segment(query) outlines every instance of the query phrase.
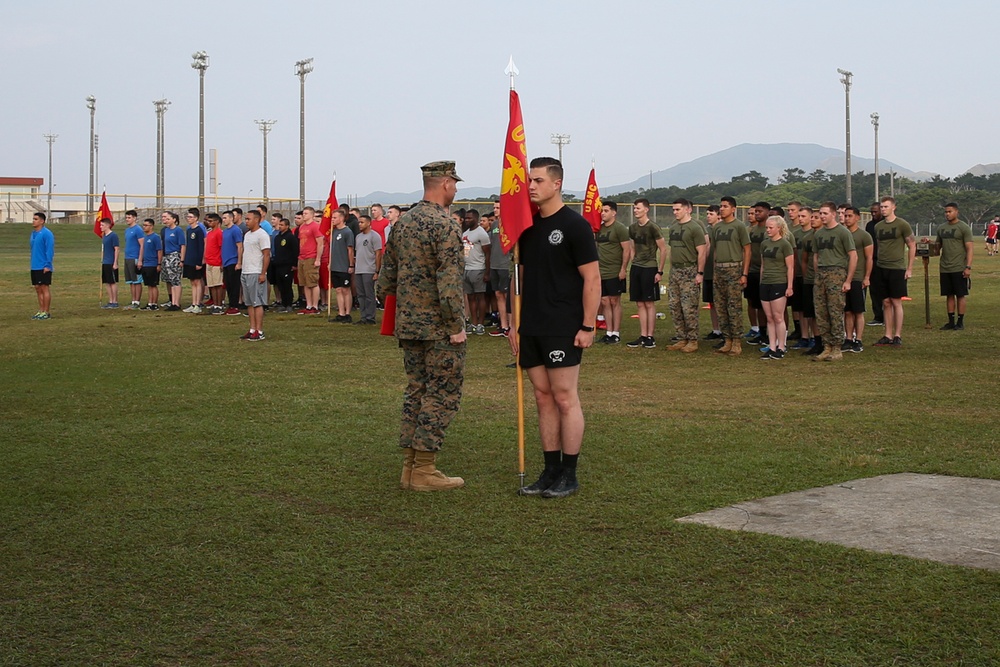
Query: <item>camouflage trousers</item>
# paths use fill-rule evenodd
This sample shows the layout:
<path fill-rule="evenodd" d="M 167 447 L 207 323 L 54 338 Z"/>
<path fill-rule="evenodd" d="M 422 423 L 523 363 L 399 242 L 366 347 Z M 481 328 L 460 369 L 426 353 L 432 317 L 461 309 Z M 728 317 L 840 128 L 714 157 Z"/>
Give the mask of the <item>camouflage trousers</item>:
<path fill-rule="evenodd" d="M 446 429 L 458 411 L 461 399 L 466 351 L 466 344 L 454 345 L 445 340 L 400 340 L 399 345 L 403 352 L 403 361 L 408 383 L 404 391 L 400 435 L 400 447 L 432 452 L 440 451 Z"/>
<path fill-rule="evenodd" d="M 714 268 L 713 290 L 714 294 L 714 300 L 713 305 L 717 312 L 721 332 L 725 338 L 737 339 L 741 338 L 743 322 L 742 318 L 743 288 L 740 284 L 739 280 L 742 275 L 742 265 L 732 266 L 721 266 L 716 264 Z"/>
<path fill-rule="evenodd" d="M 846 294 L 842 288 L 846 278 L 846 269 L 839 267 L 820 267 L 815 275 L 814 294 L 815 318 L 818 335 L 822 337 L 824 342 L 839 346 L 845 338 L 844 314 L 846 302 Z"/>
<path fill-rule="evenodd" d="M 677 336 L 688 341 L 698 341 L 698 331 L 700 300 L 700 286 L 695 282 L 697 274 L 697 266 L 678 268 L 671 268 L 668 285 L 669 295 L 669 306 Z"/>

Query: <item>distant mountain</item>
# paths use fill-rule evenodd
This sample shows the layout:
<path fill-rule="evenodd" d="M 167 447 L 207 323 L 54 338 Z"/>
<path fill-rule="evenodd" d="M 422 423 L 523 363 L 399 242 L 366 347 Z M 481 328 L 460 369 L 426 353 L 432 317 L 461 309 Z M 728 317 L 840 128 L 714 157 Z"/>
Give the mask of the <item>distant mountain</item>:
<path fill-rule="evenodd" d="M 990 164 L 978 164 L 970 168 L 961 174 L 959 175 L 964 175 L 964 173 L 970 173 L 976 176 L 989 176 L 996 173 L 1000 173 L 1000 163 L 992 163 Z"/>
<path fill-rule="evenodd" d="M 744 143 L 652 174 L 652 187 L 686 187 L 713 182 L 728 182 L 735 176 L 754 170 L 769 178 L 772 183 L 777 183 L 786 169 L 798 167 L 809 174 L 818 168 L 830 173 L 843 173 L 845 166 L 845 151 L 838 149 L 830 148 L 815 144 L 782 143 L 778 144 L 754 144 Z M 924 172 L 915 172 L 885 160 L 880 160 L 880 171 L 884 172 L 891 168 L 898 174 L 916 180 L 925 180 L 932 177 Z M 611 194 L 651 187 L 648 175 L 626 184 L 601 188 L 603 192 Z M 874 160 L 852 155 L 852 171 L 874 172 Z"/>

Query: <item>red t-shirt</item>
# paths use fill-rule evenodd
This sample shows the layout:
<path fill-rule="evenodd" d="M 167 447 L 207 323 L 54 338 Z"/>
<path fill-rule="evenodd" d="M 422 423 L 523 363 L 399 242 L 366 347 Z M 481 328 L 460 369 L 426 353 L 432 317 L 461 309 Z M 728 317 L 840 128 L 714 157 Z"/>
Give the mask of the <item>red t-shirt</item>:
<path fill-rule="evenodd" d="M 991 222 L 987 225 L 987 238 L 992 239 L 996 239 L 998 231 L 998 227 L 997 223 Z"/>
<path fill-rule="evenodd" d="M 299 241 L 300 247 L 299 260 L 316 259 L 317 240 L 323 236 L 320 230 L 320 226 L 318 222 L 314 221 L 299 226 Z"/>
<path fill-rule="evenodd" d="M 222 256 L 221 252 L 223 236 L 222 228 L 215 228 L 214 230 L 210 230 L 206 236 L 205 241 L 205 252 L 204 257 L 206 265 L 222 267 Z"/>
<path fill-rule="evenodd" d="M 378 233 L 381 239 L 383 247 L 385 247 L 386 240 L 385 233 L 386 228 L 389 227 L 390 223 L 389 219 L 384 217 L 379 220 L 371 220 L 371 229 L 377 233 Z"/>

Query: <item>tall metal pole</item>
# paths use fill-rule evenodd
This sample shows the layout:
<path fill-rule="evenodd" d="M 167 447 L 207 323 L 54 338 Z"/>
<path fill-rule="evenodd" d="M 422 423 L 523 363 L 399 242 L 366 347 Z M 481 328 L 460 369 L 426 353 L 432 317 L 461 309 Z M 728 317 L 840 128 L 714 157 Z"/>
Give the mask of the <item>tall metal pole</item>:
<path fill-rule="evenodd" d="M 96 99 L 93 95 L 86 97 L 87 107 L 90 111 L 90 168 L 89 183 L 87 199 L 87 219 L 90 220 L 93 216 L 93 193 L 95 189 L 95 123 Z"/>
<path fill-rule="evenodd" d="M 204 75 L 209 66 L 209 55 L 204 51 L 198 51 L 192 55 L 193 61 L 191 67 L 199 71 L 199 187 L 198 208 L 204 208 L 205 180 L 204 137 Z"/>
<path fill-rule="evenodd" d="M 851 122 L 850 121 L 850 91 L 853 75 L 849 70 L 837 69 L 838 73 L 842 75 L 841 82 L 845 88 L 846 126 L 846 202 L 851 204 L 852 200 L 851 146 L 850 137 Z"/>
<path fill-rule="evenodd" d="M 164 132 L 164 114 L 171 102 L 167 99 L 153 100 L 157 118 L 157 139 L 156 148 L 157 152 L 156 161 L 156 194 L 157 208 L 161 210 L 164 206 L 165 185 L 164 162 L 165 149 Z"/>
<path fill-rule="evenodd" d="M 299 204 L 300 208 L 304 208 L 305 204 L 305 152 L 306 148 L 305 139 L 305 79 L 307 74 L 313 71 L 313 57 L 295 62 L 296 74 L 300 79 L 300 163 Z"/>
<path fill-rule="evenodd" d="M 559 162 L 562 163 L 563 157 L 563 146 L 571 143 L 571 136 L 568 134 L 561 134 L 555 133 L 551 135 L 551 143 L 556 144 L 558 147 Z"/>
<path fill-rule="evenodd" d="M 46 212 L 47 219 L 51 218 L 52 179 L 53 178 L 52 173 L 53 144 L 58 136 L 57 134 L 45 134 L 44 137 L 48 144 L 48 190 Z"/>
<path fill-rule="evenodd" d="M 99 175 L 99 135 L 95 133 L 94 136 L 93 148 L 94 154 L 94 187 L 96 193 L 96 188 L 99 184 L 100 180 Z M 95 213 L 92 209 L 91 214 Z"/>
<path fill-rule="evenodd" d="M 871 121 L 874 128 L 874 157 L 875 165 L 874 169 L 875 173 L 875 200 L 877 203 L 880 199 L 879 194 L 879 145 L 878 141 L 879 121 L 879 115 L 876 111 L 870 114 Z"/>
<path fill-rule="evenodd" d="M 254 120 L 263 134 L 263 199 L 266 204 L 268 201 L 268 181 L 267 158 L 267 136 L 273 125 L 278 121 L 274 120 Z"/>

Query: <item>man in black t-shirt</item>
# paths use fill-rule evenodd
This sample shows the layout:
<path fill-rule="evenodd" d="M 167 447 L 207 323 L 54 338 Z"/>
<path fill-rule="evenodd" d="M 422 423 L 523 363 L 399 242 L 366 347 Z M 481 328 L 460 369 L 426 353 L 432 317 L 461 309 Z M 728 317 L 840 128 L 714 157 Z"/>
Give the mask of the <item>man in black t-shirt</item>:
<path fill-rule="evenodd" d="M 540 495 L 547 498 L 565 497 L 577 491 L 576 467 L 584 431 L 584 419 L 578 392 L 579 369 L 583 349 L 592 346 L 601 289 L 597 250 L 590 225 L 581 215 L 563 205 L 561 193 L 563 171 L 561 163 L 553 158 L 536 158 L 530 162 L 529 196 L 539 210 L 519 240 L 523 296 L 519 326 L 520 346 L 514 335 L 510 336 L 511 347 L 526 370 L 534 388 L 545 467 L 537 482 L 519 489 L 520 495 Z"/>

